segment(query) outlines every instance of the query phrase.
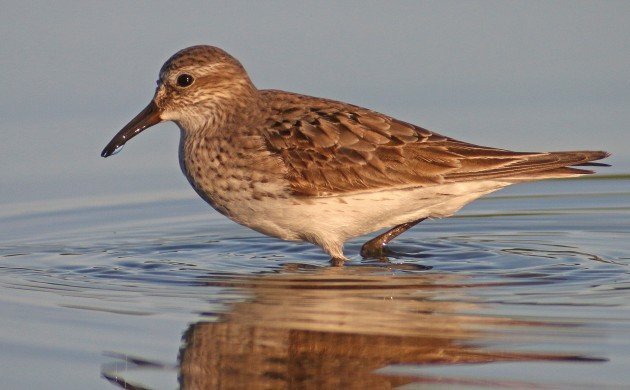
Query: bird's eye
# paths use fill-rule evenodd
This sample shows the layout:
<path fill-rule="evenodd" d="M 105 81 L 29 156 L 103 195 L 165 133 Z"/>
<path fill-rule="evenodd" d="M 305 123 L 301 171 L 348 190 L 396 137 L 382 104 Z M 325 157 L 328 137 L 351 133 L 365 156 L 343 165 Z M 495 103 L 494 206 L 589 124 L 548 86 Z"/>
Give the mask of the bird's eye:
<path fill-rule="evenodd" d="M 178 76 L 177 81 L 177 85 L 180 87 L 186 87 L 190 86 L 193 83 L 194 79 L 191 75 L 187 74 L 182 74 Z"/>

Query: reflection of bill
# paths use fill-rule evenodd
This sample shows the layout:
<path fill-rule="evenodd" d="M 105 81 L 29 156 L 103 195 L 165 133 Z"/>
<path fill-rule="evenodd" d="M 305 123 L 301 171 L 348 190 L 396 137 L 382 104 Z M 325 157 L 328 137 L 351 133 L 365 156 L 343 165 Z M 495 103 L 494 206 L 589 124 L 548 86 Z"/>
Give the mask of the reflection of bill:
<path fill-rule="evenodd" d="M 236 305 L 217 322 L 194 324 L 186 331 L 180 357 L 180 380 L 182 388 L 200 389 L 225 388 L 388 388 L 412 382 L 453 382 L 449 379 L 412 376 L 387 376 L 374 373 L 378 368 L 393 364 L 413 365 L 558 360 L 583 360 L 588 358 L 558 354 L 489 350 L 482 344 L 495 333 L 517 327 L 546 327 L 544 322 L 521 322 L 499 317 L 469 315 L 475 305 L 456 302 L 468 286 L 452 277 L 430 273 L 417 274 L 375 274 L 373 269 L 323 268 L 317 273 L 295 273 L 256 278 L 247 282 L 252 294 L 251 300 Z"/>

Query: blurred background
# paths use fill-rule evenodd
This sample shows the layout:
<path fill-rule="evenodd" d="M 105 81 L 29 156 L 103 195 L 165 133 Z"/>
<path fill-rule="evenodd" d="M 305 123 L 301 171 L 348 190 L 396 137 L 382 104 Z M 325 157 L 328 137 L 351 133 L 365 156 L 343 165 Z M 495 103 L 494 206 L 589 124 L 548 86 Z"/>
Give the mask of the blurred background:
<path fill-rule="evenodd" d="M 225 49 L 243 63 L 258 88 L 274 88 L 345 101 L 364 106 L 468 142 L 518 150 L 604 149 L 613 153 L 607 173 L 630 172 L 630 1 L 587 2 L 579 1 L 529 2 L 497 1 L 320 2 L 158 1 L 137 2 L 115 1 L 86 4 L 74 2 L 3 1 L 0 16 L 0 110 L 1 121 L 0 164 L 0 203 L 94 196 L 108 197 L 123 192 L 192 191 L 179 171 L 177 152 L 179 132 L 172 122 L 156 126 L 128 144 L 123 152 L 112 158 L 102 159 L 99 152 L 116 132 L 142 109 L 152 96 L 159 68 L 175 51 L 194 44 L 211 44 Z"/>

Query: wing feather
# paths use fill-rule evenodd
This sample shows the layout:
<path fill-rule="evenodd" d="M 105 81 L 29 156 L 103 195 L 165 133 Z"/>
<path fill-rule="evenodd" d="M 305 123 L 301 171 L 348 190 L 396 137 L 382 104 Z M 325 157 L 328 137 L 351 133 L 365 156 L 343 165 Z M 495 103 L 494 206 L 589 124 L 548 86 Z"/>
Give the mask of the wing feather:
<path fill-rule="evenodd" d="M 353 192 L 372 191 L 395 187 L 419 187 L 451 182 L 504 178 L 518 180 L 568 176 L 591 172 L 564 167 L 581 164 L 607 157 L 608 153 L 584 151 L 545 153 L 523 153 L 465 143 L 367 109 L 339 102 L 279 91 L 261 91 L 268 105 L 269 120 L 264 129 L 269 150 L 280 157 L 286 168 L 287 179 L 293 192 L 298 195 L 325 196 Z"/>

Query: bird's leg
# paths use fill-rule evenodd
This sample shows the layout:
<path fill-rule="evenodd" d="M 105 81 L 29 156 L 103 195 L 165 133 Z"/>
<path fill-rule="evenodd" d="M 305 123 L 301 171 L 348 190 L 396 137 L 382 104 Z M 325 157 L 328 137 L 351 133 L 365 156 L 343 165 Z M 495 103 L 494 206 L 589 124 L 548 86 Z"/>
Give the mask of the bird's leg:
<path fill-rule="evenodd" d="M 345 263 L 346 258 L 332 257 L 330 260 L 331 266 L 336 267 L 343 267 Z"/>
<path fill-rule="evenodd" d="M 367 258 L 383 258 L 383 250 L 386 244 L 401 234 L 422 221 L 427 218 L 422 218 L 417 220 L 398 225 L 384 233 L 364 243 L 360 252 L 362 257 Z"/>

